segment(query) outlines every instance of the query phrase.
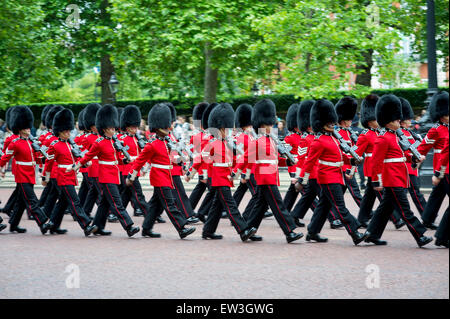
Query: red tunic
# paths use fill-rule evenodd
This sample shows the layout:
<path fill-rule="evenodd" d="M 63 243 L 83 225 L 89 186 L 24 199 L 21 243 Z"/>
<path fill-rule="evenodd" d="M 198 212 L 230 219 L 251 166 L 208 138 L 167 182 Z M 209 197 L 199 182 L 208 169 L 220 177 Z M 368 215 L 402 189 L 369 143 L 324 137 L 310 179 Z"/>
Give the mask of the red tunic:
<path fill-rule="evenodd" d="M 13 134 L 11 135 L 5 139 L 4 144 L 3 150 L 2 150 L 4 154 L 5 154 L 8 147 L 12 140 L 13 141 L 15 139 L 20 137 L 19 135 Z M 15 159 L 13 158 L 11 165 L 11 171 L 14 176 L 15 166 Z"/>
<path fill-rule="evenodd" d="M 46 161 L 43 173 L 43 175 L 48 175 L 55 167 L 57 171 L 57 175 L 56 179 L 59 186 L 66 185 L 78 185 L 78 182 L 75 171 L 66 172 L 66 169 L 70 167 L 75 164 L 75 160 L 72 154 L 72 148 L 67 141 L 62 141 L 58 139 L 51 143 L 48 151 L 48 155 L 53 157 L 51 159 Z"/>
<path fill-rule="evenodd" d="M 359 135 L 358 140 L 356 144 L 358 148 L 355 151 L 361 158 L 363 154 L 365 154 L 364 161 L 363 172 L 366 177 L 371 177 L 372 171 L 372 160 L 374 144 L 376 139 L 378 135 L 378 131 L 374 129 L 366 129 Z"/>
<path fill-rule="evenodd" d="M 84 133 L 79 135 L 74 138 L 74 141 L 78 146 L 81 152 L 84 152 L 86 149 L 86 134 Z M 79 169 L 81 173 L 86 173 L 88 172 L 88 168 L 87 167 L 83 167 Z"/>
<path fill-rule="evenodd" d="M 203 132 L 199 132 L 199 133 L 193 135 L 190 140 L 190 144 L 193 145 L 194 153 L 195 151 L 196 155 L 194 158 L 194 162 L 201 159 L 198 156 L 199 153 L 200 155 L 204 148 L 213 137 L 212 136 L 208 134 Z M 209 164 L 205 163 L 202 163 L 204 164 L 200 166 L 198 171 L 200 176 L 201 174 L 205 180 L 208 176 L 209 172 Z"/>
<path fill-rule="evenodd" d="M 421 143 L 418 148 L 418 150 L 422 155 L 426 155 L 433 147 L 434 149 L 433 166 L 434 170 L 439 170 L 440 160 L 440 154 L 445 144 L 449 139 L 449 128 L 448 124 L 443 124 L 437 123 L 429 130 L 426 136 Z"/>
<path fill-rule="evenodd" d="M 88 176 L 91 177 L 99 177 L 99 169 L 98 158 L 96 155 L 91 161 L 92 164 L 88 167 Z M 86 149 L 90 150 L 92 146 L 95 142 L 100 136 L 94 133 L 90 133 L 86 135 L 85 144 Z"/>
<path fill-rule="evenodd" d="M 138 141 L 135 135 L 130 135 L 126 133 L 125 132 L 120 138 L 124 145 L 129 147 L 127 151 L 133 161 L 138 157 L 141 151 L 137 141 Z M 127 175 L 132 172 L 133 163 L 131 163 L 123 165 L 123 169 L 121 171 L 123 175 Z M 139 171 L 137 176 L 141 176 L 140 175 Z"/>
<path fill-rule="evenodd" d="M 415 169 L 412 167 L 412 163 L 408 162 L 406 164 L 408 168 L 408 174 L 411 175 L 418 176 L 418 170 L 416 167 Z M 402 131 L 404 134 L 408 139 L 411 144 L 414 144 L 416 141 L 409 131 L 402 128 Z"/>
<path fill-rule="evenodd" d="M 1 157 L 0 162 L 0 167 L 4 167 L 9 161 L 13 156 L 16 160 L 15 175 L 14 173 L 16 183 L 26 183 L 35 184 L 36 180 L 35 171 L 36 164 L 42 163 L 41 162 L 40 154 L 34 151 L 31 146 L 32 142 L 28 139 L 21 138 L 17 138 L 10 142 L 5 154 Z"/>
<path fill-rule="evenodd" d="M 284 140 L 287 144 L 291 145 L 292 149 L 291 152 L 297 160 L 298 161 L 300 156 L 300 152 L 301 148 L 299 148 L 302 138 L 301 134 L 299 132 L 295 132 L 287 135 Z M 300 169 L 301 168 L 297 165 L 299 164 L 288 167 L 288 172 L 296 175 L 295 176 L 295 177 L 299 177 L 300 173 Z"/>
<path fill-rule="evenodd" d="M 376 188 L 378 181 L 382 187 L 399 187 L 408 188 L 410 184 L 408 169 L 406 163 L 407 161 L 411 161 L 411 157 L 401 149 L 396 133 L 390 130 L 383 130 L 375 141 L 372 160 L 372 180 L 375 184 L 374 185 Z"/>
<path fill-rule="evenodd" d="M 337 128 L 336 131 L 338 131 L 338 132 L 348 144 L 351 148 L 354 144 L 351 138 L 351 133 L 348 129 L 342 128 Z M 344 164 L 342 167 L 342 171 L 345 172 L 346 172 L 347 169 L 351 169 L 352 167 L 352 166 L 348 164 Z M 351 157 L 350 155 L 345 154 L 343 155 L 347 156 L 349 160 Z M 356 170 L 355 171 L 356 173 Z"/>
<path fill-rule="evenodd" d="M 299 161 L 297 165 L 301 170 L 299 176 L 303 178 L 304 176 L 304 164 L 308 157 L 309 152 L 311 144 L 315 138 L 315 134 L 306 132 L 302 136 L 302 140 L 300 141 L 299 150 Z M 317 179 L 318 173 L 318 165 L 314 166 L 312 171 L 310 174 L 309 179 Z"/>
<path fill-rule="evenodd" d="M 182 172 L 183 164 L 182 159 L 178 153 L 179 152 L 177 152 L 173 150 L 169 153 L 172 164 L 173 162 L 173 167 L 171 171 L 172 176 L 179 176 L 183 175 L 183 170 Z M 171 131 L 169 134 L 169 137 L 175 145 L 178 141 L 175 137 Z"/>
<path fill-rule="evenodd" d="M 440 158 L 440 171 L 444 172 L 445 174 L 449 174 L 449 140 L 447 140 L 441 153 Z"/>

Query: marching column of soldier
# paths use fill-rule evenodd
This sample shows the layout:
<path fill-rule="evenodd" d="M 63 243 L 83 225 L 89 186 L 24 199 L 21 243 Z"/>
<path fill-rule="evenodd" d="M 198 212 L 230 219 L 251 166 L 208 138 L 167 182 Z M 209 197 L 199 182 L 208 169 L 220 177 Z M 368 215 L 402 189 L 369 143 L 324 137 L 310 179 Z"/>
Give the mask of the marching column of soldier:
<path fill-rule="evenodd" d="M 46 129 L 37 139 L 29 134 L 35 120 L 32 111 L 26 106 L 13 106 L 6 111 L 6 126 L 11 135 L 5 139 L 0 164 L 0 175 L 4 178 L 6 166 L 10 163 L 16 186 L 9 199 L 1 211 L 9 216 L 9 232 L 25 233 L 26 229 L 19 226 L 24 211 L 36 222 L 42 233 L 64 234 L 68 231 L 61 227 L 64 215 L 69 212 L 86 235 L 108 236 L 112 233 L 105 229 L 108 222 L 120 222 L 129 238 L 141 231 L 143 237 L 158 238 L 162 236 L 154 230 L 155 223 L 165 222 L 161 215 L 165 211 L 182 240 L 197 229 L 189 225 L 203 222 L 202 239 L 220 240 L 224 237 L 216 232 L 221 217 L 226 215 L 242 241 L 260 241 L 264 239 L 257 231 L 263 219 L 273 214 L 288 244 L 305 236 L 297 228 L 306 227 L 303 219 L 309 209 L 314 214 L 306 228 L 306 241 L 328 242 L 320 233 L 327 218 L 332 229 L 344 227 L 355 245 L 365 242 L 380 245 L 388 244 L 381 237 L 388 221 L 392 221 L 397 229 L 406 226 L 419 247 L 429 244 L 434 238 L 424 235 L 427 229 L 435 229 L 435 245 L 448 248 L 449 144 L 449 96 L 447 92 L 438 92 L 432 98 L 429 109 L 430 115 L 435 124 L 424 138 L 409 129 L 414 114 L 408 101 L 393 95 L 368 95 L 361 103 L 361 125 L 366 129 L 358 135 L 350 128 L 357 109 L 357 100 L 345 96 L 334 105 L 326 99 L 306 100 L 289 108 L 286 119 L 289 132 L 282 144 L 273 128 L 277 121 L 276 108 L 272 100 L 264 99 L 252 106 L 247 104 L 240 105 L 235 112 L 228 103 L 200 103 L 194 107 L 193 115 L 195 130 L 188 143 L 178 140 L 173 133 L 176 111 L 172 103 L 159 103 L 152 107 L 148 115 L 150 136 L 145 137 L 139 130 L 141 112 L 137 106 L 129 105 L 123 109 L 108 105 L 90 104 L 78 114 L 78 136 L 72 139 L 70 134 L 76 124 L 71 110 L 57 105 L 48 105 L 42 111 L 41 120 Z M 433 190 L 427 201 L 420 191 L 418 166 L 433 147 Z M 283 199 L 280 190 L 279 166 L 287 166 L 291 182 Z M 148 173 L 154 196 L 147 202 L 139 180 Z M 361 194 L 355 175 L 362 162 L 367 182 L 365 193 Z M 350 212 L 343 199 L 347 190 L 358 206 L 358 211 Z M 191 195 L 187 196 L 182 179 L 188 182 L 198 174 L 198 181 Z M 128 203 L 134 208 L 134 216 L 145 216 L 140 230 L 127 212 Z M 34 189 L 37 175 L 45 189 L 38 200 Z M 248 189 L 252 197 L 242 212 L 238 208 Z M 439 225 L 434 224 L 442 203 L 447 207 Z M 421 219 L 414 216 L 406 194 L 409 193 Z M 0 231 L 7 228 L 0 215 Z M 82 175 L 82 182 L 77 193 L 79 171 Z M 236 191 L 232 193 L 235 179 L 240 181 Z M 376 198 L 380 204 L 374 209 Z M 97 204 L 96 215 L 91 214 Z"/>

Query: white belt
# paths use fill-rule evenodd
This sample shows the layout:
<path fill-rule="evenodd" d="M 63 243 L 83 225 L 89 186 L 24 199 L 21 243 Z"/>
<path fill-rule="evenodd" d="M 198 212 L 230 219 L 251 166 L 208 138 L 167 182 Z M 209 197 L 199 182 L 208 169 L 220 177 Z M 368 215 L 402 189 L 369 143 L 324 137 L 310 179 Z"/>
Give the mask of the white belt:
<path fill-rule="evenodd" d="M 365 157 L 372 157 L 372 153 L 365 153 L 365 155 L 364 153 Z"/>
<path fill-rule="evenodd" d="M 406 162 L 406 158 L 404 157 L 400 158 L 392 158 L 386 159 L 385 158 L 384 163 L 393 163 Z"/>
<path fill-rule="evenodd" d="M 15 163 L 19 165 L 29 166 L 33 166 L 36 165 L 36 162 L 32 161 L 33 162 L 28 162 L 16 161 Z"/>
<path fill-rule="evenodd" d="M 118 165 L 118 161 L 100 161 L 99 159 L 99 164 L 106 165 Z"/>
<path fill-rule="evenodd" d="M 153 167 L 163 169 L 167 169 L 169 170 L 173 168 L 173 166 L 172 165 L 168 165 L 154 164 L 152 162 L 151 167 Z"/>
<path fill-rule="evenodd" d="M 232 167 L 232 163 L 213 163 L 213 166 L 216 167 Z"/>
<path fill-rule="evenodd" d="M 96 156 L 94 157 L 93 158 L 93 159 L 97 159 L 98 161 L 98 157 Z"/>
<path fill-rule="evenodd" d="M 442 152 L 442 149 L 436 149 L 435 148 L 434 153 L 438 153 L 437 154 Z"/>
<path fill-rule="evenodd" d="M 138 158 L 138 156 L 130 156 L 131 160 L 134 160 Z"/>
<path fill-rule="evenodd" d="M 64 168 L 69 169 L 67 168 L 72 168 L 73 165 L 69 164 L 65 165 L 67 164 L 58 164 L 59 169 L 60 168 Z"/>
<path fill-rule="evenodd" d="M 258 160 L 257 159 L 256 164 L 272 164 L 276 165 L 278 164 L 278 160 Z"/>
<path fill-rule="evenodd" d="M 337 167 L 342 167 L 344 164 L 344 162 L 331 162 L 319 160 L 318 162 L 323 165 Z"/>

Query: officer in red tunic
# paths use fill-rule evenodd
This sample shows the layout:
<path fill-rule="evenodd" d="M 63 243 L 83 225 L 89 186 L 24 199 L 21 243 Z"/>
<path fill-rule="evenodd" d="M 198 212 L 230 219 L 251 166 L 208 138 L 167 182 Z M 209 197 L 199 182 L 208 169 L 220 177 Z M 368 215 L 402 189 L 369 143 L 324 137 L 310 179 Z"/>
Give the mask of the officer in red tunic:
<path fill-rule="evenodd" d="M 348 233 L 352 237 L 355 246 L 365 239 L 364 235 L 357 231 L 359 225 L 356 219 L 348 210 L 345 206 L 343 193 L 344 179 L 342 172 L 342 166 L 345 164 L 356 165 L 354 158 L 350 159 L 341 149 L 338 141 L 333 135 L 334 126 L 338 119 L 335 109 L 332 103 L 324 98 L 316 101 L 312 107 L 310 120 L 312 129 L 317 134 L 311 145 L 308 153 L 308 157 L 303 166 L 304 175 L 301 181 L 302 185 L 307 185 L 311 174 L 316 166 L 318 166 L 318 171 L 317 180 L 321 190 L 318 204 L 315 210 L 311 221 L 308 227 L 307 241 L 313 240 L 319 242 L 326 242 L 327 238 L 321 237 L 319 234 L 330 210 L 333 206 Z"/>
<path fill-rule="evenodd" d="M 154 138 L 150 140 L 133 164 L 132 170 L 127 179 L 127 185 L 131 185 L 140 170 L 147 162 L 151 162 L 150 179 L 150 183 L 154 188 L 154 192 L 149 204 L 148 213 L 145 218 L 142 227 L 142 236 L 147 237 L 160 237 L 160 233 L 155 233 L 152 229 L 158 215 L 161 205 L 166 212 L 179 235 L 182 239 L 191 234 L 195 231 L 195 227 L 185 228 L 187 221 L 185 217 L 176 206 L 172 191 L 174 187 L 171 175 L 172 166 L 167 145 L 168 139 L 169 129 L 171 125 L 171 116 L 170 109 L 165 103 L 159 103 L 152 107 L 148 116 L 148 122 L 150 130 L 156 133 Z"/>
<path fill-rule="evenodd" d="M 410 186 L 408 190 L 413 201 L 420 215 L 422 215 L 427 203 L 423 195 L 420 191 L 420 182 L 418 176 L 418 170 L 417 166 L 413 167 L 413 164 L 408 162 L 406 164 L 408 168 L 409 177 L 410 181 Z M 399 98 L 402 104 L 402 119 L 400 123 L 402 131 L 409 141 L 412 144 L 416 143 L 416 137 L 421 143 L 421 138 L 418 134 L 413 134 L 410 129 L 411 124 L 411 120 L 414 119 L 414 114 L 410 102 L 400 96 Z"/>
<path fill-rule="evenodd" d="M 208 120 L 208 127 L 215 138 L 211 139 L 203 151 L 200 160 L 193 164 L 191 174 L 186 176 L 186 182 L 196 173 L 203 162 L 208 161 L 211 163 L 211 188 L 210 193 L 214 193 L 214 198 L 205 224 L 203 229 L 202 238 L 207 239 L 222 239 L 223 236 L 215 233 L 222 214 L 221 214 L 223 207 L 232 224 L 240 236 L 241 240 L 245 241 L 255 234 L 258 229 L 250 227 L 240 214 L 237 206 L 232 196 L 230 188 L 233 187 L 232 170 L 234 159 L 233 150 L 228 147 L 227 136 L 227 130 L 232 130 L 234 126 L 234 112 L 232 107 L 227 103 L 221 103 L 211 113 Z"/>
<path fill-rule="evenodd" d="M 204 129 L 202 125 L 202 117 L 204 112 L 209 105 L 209 103 L 205 102 L 201 102 L 194 107 L 193 114 L 193 121 L 195 129 L 196 129 L 191 137 L 190 142 L 192 152 L 195 155 L 201 154 L 202 151 L 207 142 L 204 138 L 205 134 Z M 191 203 L 191 207 L 195 210 L 195 209 L 203 194 L 207 188 L 207 176 L 205 176 L 204 171 L 206 171 L 206 167 L 201 167 L 199 173 L 199 178 L 198 182 L 191 193 L 189 199 Z"/>
<path fill-rule="evenodd" d="M 97 227 L 90 225 L 91 220 L 82 209 L 80 201 L 76 192 L 75 187 L 78 183 L 75 171 L 66 172 L 66 169 L 73 166 L 77 160 L 72 151 L 72 147 L 69 142 L 71 132 L 74 128 L 74 117 L 72 111 L 67 108 L 55 114 L 52 127 L 54 136 L 58 136 L 58 140 L 53 141 L 50 145 L 48 153 L 51 158 L 46 161 L 43 173 L 45 185 L 54 166 L 57 166 L 57 184 L 59 196 L 58 202 L 52 212 L 48 226 L 50 233 L 65 234 L 66 230 L 60 228 L 66 209 L 68 208 L 77 222 L 84 231 L 85 236 L 89 236 L 92 232 L 97 230 Z"/>
<path fill-rule="evenodd" d="M 432 241 L 432 238 L 424 236 L 426 229 L 410 210 L 409 202 L 406 195 L 406 191 L 410 184 L 408 170 L 406 162 L 412 160 L 409 152 L 405 153 L 399 145 L 399 139 L 395 131 L 400 128 L 400 121 L 402 117 L 401 102 L 395 95 L 388 94 L 383 96 L 377 101 L 376 108 L 376 119 L 380 126 L 385 128 L 376 139 L 373 152 L 372 161 L 372 185 L 376 191 L 383 191 L 383 196 L 379 206 L 372 219 L 365 234 L 366 238 L 366 242 L 370 242 L 376 245 L 387 245 L 386 241 L 380 239 L 386 226 L 388 220 L 393 211 L 394 207 L 400 212 L 409 230 L 420 248 Z M 420 160 L 424 159 L 423 155 Z"/>
<path fill-rule="evenodd" d="M 254 107 L 252 115 L 252 123 L 255 130 L 258 130 L 260 137 L 249 148 L 244 155 L 244 160 L 239 162 L 236 166 L 235 174 L 240 176 L 241 172 L 246 172 L 249 164 L 254 162 L 255 166 L 255 177 L 257 184 L 257 200 L 247 222 L 249 226 L 258 229 L 266 211 L 269 206 L 285 236 L 288 243 L 295 241 L 303 237 L 303 233 L 294 233 L 296 226 L 294 220 L 287 210 L 283 203 L 281 195 L 278 188 L 280 185 L 278 165 L 294 165 L 297 163 L 287 163 L 286 159 L 280 156 L 275 141 L 271 138 L 271 133 L 273 126 L 276 122 L 276 113 L 275 104 L 269 99 L 265 99 L 258 102 Z"/>
<path fill-rule="evenodd" d="M 368 223 L 372 215 L 372 211 L 376 197 L 381 203 L 382 196 L 382 192 L 374 190 L 372 183 L 372 160 L 374 143 L 380 131 L 379 125 L 375 116 L 375 107 L 379 98 L 378 95 L 370 94 L 363 99 L 361 106 L 361 123 L 366 129 L 358 137 L 356 153 L 363 158 L 364 154 L 364 176 L 366 176 L 368 180 L 365 192 L 361 202 L 358 218 L 362 228 L 368 228 Z M 390 217 L 396 228 L 399 229 L 405 225 L 405 223 L 402 219 L 400 214 L 396 209 Z"/>
<path fill-rule="evenodd" d="M 110 235 L 111 233 L 104 230 L 109 211 L 116 215 L 122 226 L 130 237 L 140 231 L 139 227 L 134 227 L 133 222 L 122 203 L 119 190 L 120 180 L 119 162 L 127 164 L 126 159 L 122 159 L 122 155 L 115 149 L 113 138 L 116 133 L 115 128 L 119 126 L 117 109 L 111 105 L 105 105 L 98 110 L 95 121 L 95 125 L 101 135 L 91 146 L 89 152 L 81 159 L 77 163 L 73 169 L 78 170 L 81 166 L 85 165 L 95 157 L 98 157 L 99 171 L 99 182 L 102 190 L 100 204 L 93 222 L 93 224 L 99 228 L 94 234 L 103 235 Z M 72 170 L 69 167 L 68 171 Z"/>
<path fill-rule="evenodd" d="M 15 158 L 16 162 L 15 173 L 15 181 L 18 186 L 18 201 L 12 216 L 9 221 L 10 225 L 10 231 L 23 233 L 27 230 L 18 226 L 20 222 L 24 208 L 33 216 L 43 235 L 48 229 L 45 223 L 48 219 L 38 204 L 38 200 L 33 189 L 36 179 L 35 172 L 37 163 L 41 162 L 40 155 L 31 147 L 30 132 L 34 121 L 34 117 L 30 109 L 25 106 L 15 106 L 9 114 L 12 133 L 21 136 L 11 141 L 5 153 L 0 159 L 1 175 L 4 178 L 4 166 L 8 163 L 11 158 Z"/>
<path fill-rule="evenodd" d="M 448 196 L 450 192 L 449 179 L 449 141 L 447 140 L 446 144 L 445 144 L 440 156 L 440 170 L 436 171 L 432 179 L 433 185 L 436 186 L 440 183 L 444 183 L 445 188 Z M 436 238 L 435 243 L 436 246 L 443 246 L 449 249 L 449 235 L 448 222 L 449 208 L 448 206 L 441 220 L 438 228 L 435 234 Z"/>
<path fill-rule="evenodd" d="M 429 111 L 432 121 L 436 123 L 428 132 L 426 136 L 418 147 L 418 151 L 423 155 L 426 155 L 432 148 L 434 149 L 433 162 L 433 166 L 435 171 L 440 169 L 439 165 L 440 161 L 440 155 L 445 144 L 449 139 L 449 92 L 442 91 L 435 94 L 430 102 Z M 434 223 L 441 205 L 446 195 L 444 184 L 440 183 L 433 187 L 433 188 L 422 216 L 422 220 L 426 228 L 435 229 L 438 228 Z"/>
<path fill-rule="evenodd" d="M 91 160 L 91 164 L 87 169 L 88 177 L 89 190 L 87 194 L 85 202 L 83 204 L 83 209 L 87 215 L 91 215 L 93 208 L 95 203 L 100 204 L 100 200 L 101 188 L 99 182 L 99 171 L 98 157 L 96 156 Z M 88 132 L 85 137 L 85 149 L 90 150 L 92 146 L 95 142 L 100 136 L 98 133 L 95 122 L 97 112 L 101 107 L 101 105 L 97 103 L 91 103 L 86 106 L 85 111 L 83 115 L 84 124 L 87 131 Z"/>
<path fill-rule="evenodd" d="M 124 146 L 128 146 L 128 152 L 132 159 L 136 159 L 142 150 L 137 137 L 135 137 L 141 122 L 141 113 L 138 107 L 134 105 L 129 105 L 124 108 L 120 118 L 120 125 L 124 133 L 121 134 L 120 140 L 123 142 Z M 126 207 L 131 200 L 135 208 L 135 216 L 145 216 L 148 210 L 147 203 L 145 199 L 139 179 L 139 172 L 131 186 L 125 186 L 121 194 L 123 206 Z M 124 181 L 130 172 L 131 172 L 133 164 L 132 163 L 124 165 L 121 173 Z"/>

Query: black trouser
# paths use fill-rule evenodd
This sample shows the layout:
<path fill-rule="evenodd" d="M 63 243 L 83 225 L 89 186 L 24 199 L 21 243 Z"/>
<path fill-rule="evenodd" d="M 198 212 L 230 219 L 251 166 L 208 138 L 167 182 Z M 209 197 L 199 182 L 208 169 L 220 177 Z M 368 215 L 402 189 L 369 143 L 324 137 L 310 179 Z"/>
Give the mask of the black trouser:
<path fill-rule="evenodd" d="M 44 205 L 43 210 L 47 217 L 50 217 L 57 201 L 59 196 L 57 182 L 56 178 L 50 178 L 49 184 L 51 184 L 51 187 Z"/>
<path fill-rule="evenodd" d="M 251 173 L 249 181 L 248 179 L 246 183 L 245 183 L 250 191 L 252 195 L 252 197 L 248 203 L 242 215 L 245 220 L 248 220 L 252 210 L 254 206 L 257 201 L 256 191 L 257 189 L 257 185 L 256 180 L 253 173 L 252 175 Z M 239 206 L 239 204 L 236 205 Z"/>
<path fill-rule="evenodd" d="M 245 231 L 248 227 L 247 223 L 242 217 L 239 212 L 237 205 L 232 196 L 231 192 L 230 187 L 224 186 L 220 186 L 218 187 L 212 187 L 212 190 L 215 194 L 214 199 L 205 224 L 203 228 L 203 233 L 211 234 L 215 233 L 217 227 L 222 215 L 222 207 L 224 207 L 231 222 L 234 227 L 239 234 Z"/>
<path fill-rule="evenodd" d="M 100 229 L 104 229 L 109 212 L 110 213 L 114 214 L 118 219 L 125 230 L 132 225 L 134 224 L 127 212 L 123 206 L 119 190 L 119 184 L 101 183 L 100 184 L 102 192 L 100 203 L 95 216 L 93 224 L 97 225 Z"/>
<path fill-rule="evenodd" d="M 89 189 L 88 174 L 89 173 L 85 172 L 83 173 L 82 174 L 83 178 L 78 192 L 78 196 L 79 200 L 81 203 L 85 203 Z"/>
<path fill-rule="evenodd" d="M 98 177 L 88 177 L 89 189 L 85 202 L 83 204 L 83 210 L 84 210 L 86 214 L 90 215 L 96 202 L 99 206 L 102 191 L 98 180 Z"/>
<path fill-rule="evenodd" d="M 185 189 L 181 179 L 181 176 L 172 176 L 173 183 L 175 188 L 171 190 L 175 198 L 177 206 L 179 209 L 185 216 L 187 218 L 194 216 L 193 208 L 192 207 L 188 197 L 187 197 Z"/>
<path fill-rule="evenodd" d="M 320 192 L 318 204 L 315 210 L 310 223 L 308 226 L 308 232 L 312 234 L 319 234 L 332 207 L 336 210 L 336 216 L 343 224 L 348 233 L 352 236 L 357 232 L 359 224 L 355 217 L 351 214 L 345 206 L 343 188 L 341 184 L 334 183 L 332 184 L 318 184 L 321 190 Z"/>
<path fill-rule="evenodd" d="M 152 197 L 149 202 L 149 209 L 148 213 L 145 217 L 142 227 L 147 230 L 151 230 L 158 216 L 161 209 L 165 210 L 171 221 L 174 226 L 178 232 L 182 230 L 187 222 L 184 216 L 176 206 L 175 201 L 171 188 L 167 187 L 154 187 L 154 192 Z"/>
<path fill-rule="evenodd" d="M 286 235 L 293 231 L 296 227 L 293 217 L 289 213 L 285 207 L 283 203 L 281 195 L 277 186 L 275 185 L 258 185 L 257 188 L 256 195 L 257 199 L 253 209 L 249 216 L 248 223 L 249 227 L 259 228 L 261 222 L 264 217 L 264 214 L 270 206 L 272 212 L 280 227 L 284 233 Z"/>
<path fill-rule="evenodd" d="M 424 197 L 424 196 L 420 191 L 420 180 L 417 176 L 413 175 L 409 175 L 410 179 L 410 186 L 408 190 L 415 205 L 419 213 L 422 215 L 427 203 L 427 202 Z"/>
<path fill-rule="evenodd" d="M 445 183 L 449 184 L 449 175 L 446 173 L 443 179 L 438 185 L 432 187 L 432 191 L 429 197 L 424 212 L 423 210 L 422 218 L 423 222 L 429 224 L 434 223 L 435 219 L 437 218 L 438 212 L 446 195 L 449 196 L 449 192 L 446 188 Z"/>
<path fill-rule="evenodd" d="M 211 178 L 208 178 L 207 186 L 208 190 L 208 192 L 205 197 L 198 211 L 198 214 L 201 215 L 206 216 L 208 213 L 211 207 L 214 197 L 215 193 L 211 193 L 211 188 L 212 190 L 211 183 Z"/>
<path fill-rule="evenodd" d="M 142 189 L 140 182 L 138 177 L 136 177 L 131 186 L 125 186 L 121 193 L 123 207 L 124 205 L 125 209 L 130 201 L 134 201 L 135 205 L 134 207 L 135 209 L 139 208 L 144 214 L 145 216 L 148 212 L 148 207 Z"/>
<path fill-rule="evenodd" d="M 344 194 L 347 188 L 350 191 L 351 195 L 358 206 L 359 207 L 360 207 L 362 198 L 359 187 L 356 180 L 354 174 L 350 180 L 344 175 L 345 186 L 343 192 Z"/>
<path fill-rule="evenodd" d="M 299 194 L 299 192 L 297 192 L 295 188 L 295 184 L 290 183 L 290 185 L 287 191 L 283 200 L 283 202 L 286 208 L 290 213 Z"/>
<path fill-rule="evenodd" d="M 85 213 L 81 206 L 80 201 L 76 192 L 74 185 L 63 185 L 58 187 L 59 194 L 58 201 L 54 208 L 50 218 L 50 220 L 54 225 L 54 229 L 59 228 L 63 219 L 65 212 L 67 208 L 71 211 L 72 215 L 79 224 L 82 229 L 84 229 L 89 225 L 90 221 L 89 217 Z"/>
<path fill-rule="evenodd" d="M 200 181 L 200 178 L 199 180 L 192 192 L 189 198 L 192 208 L 195 209 L 203 194 L 207 188 L 207 183 L 204 183 Z"/>
<path fill-rule="evenodd" d="M 364 166 L 364 161 L 360 163 L 357 167 L 359 176 L 360 176 L 360 185 L 363 185 L 364 184 L 366 179 L 364 173 L 363 164 Z"/>
<path fill-rule="evenodd" d="M 380 239 L 382 235 L 390 216 L 395 208 L 401 213 L 402 217 L 413 237 L 417 240 L 425 233 L 426 229 L 419 220 L 414 215 L 410 209 L 409 202 L 406 195 L 406 188 L 398 187 L 384 187 L 384 189 L 381 202 L 374 215 L 367 229 L 370 233 L 372 238 Z"/>
<path fill-rule="evenodd" d="M 18 199 L 18 187 L 16 184 L 16 187 L 13 192 L 10 196 L 8 200 L 3 209 L 4 212 L 8 214 L 13 210 L 15 204 Z"/>
<path fill-rule="evenodd" d="M 361 223 L 368 223 L 371 217 L 372 211 L 376 199 L 377 197 L 380 203 L 382 199 L 382 192 L 377 191 L 373 188 L 372 181 L 371 177 L 368 177 L 367 186 L 365 193 L 362 199 L 360 208 L 358 216 L 358 221 Z M 401 220 L 401 216 L 397 209 L 394 208 L 392 215 L 390 216 L 390 220 L 396 224 Z"/>
<path fill-rule="evenodd" d="M 294 208 L 290 214 L 295 218 L 303 219 L 307 212 L 310 207 L 313 213 L 318 204 L 318 200 L 315 198 L 320 195 L 320 187 L 318 183 L 317 184 L 317 179 L 310 179 L 307 186 L 302 190 L 302 196 L 299 201 Z M 336 220 L 335 215 L 337 215 L 331 209 L 327 217 L 330 223 Z"/>
<path fill-rule="evenodd" d="M 240 182 L 239 186 L 238 186 L 233 195 L 233 199 L 234 199 L 237 206 L 239 207 L 240 204 L 247 190 L 250 189 L 252 196 L 255 192 L 255 190 L 252 191 L 252 189 L 253 185 L 249 185 L 249 184 L 251 177 L 250 178 L 246 183 L 244 183 Z M 251 176 L 253 175 L 252 173 Z M 254 181 L 254 176 L 253 179 Z"/>
<path fill-rule="evenodd" d="M 449 239 L 449 227 L 448 222 L 449 208 L 447 208 L 440 222 L 438 229 L 436 230 L 435 237 L 440 240 L 444 241 L 448 241 Z"/>
<path fill-rule="evenodd" d="M 17 227 L 21 219 L 23 212 L 26 209 L 29 215 L 32 215 L 39 226 L 42 226 L 48 219 L 48 218 L 39 205 L 39 202 L 34 191 L 34 185 L 29 183 L 17 183 L 18 191 L 18 197 L 17 205 L 14 206 L 14 211 L 9 221 L 12 227 Z"/>
<path fill-rule="evenodd" d="M 52 185 L 51 183 L 47 183 L 47 184 L 44 188 L 39 199 L 39 206 L 42 207 L 45 205 L 47 198 L 52 189 Z"/>

